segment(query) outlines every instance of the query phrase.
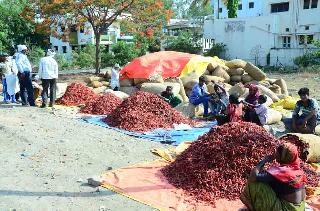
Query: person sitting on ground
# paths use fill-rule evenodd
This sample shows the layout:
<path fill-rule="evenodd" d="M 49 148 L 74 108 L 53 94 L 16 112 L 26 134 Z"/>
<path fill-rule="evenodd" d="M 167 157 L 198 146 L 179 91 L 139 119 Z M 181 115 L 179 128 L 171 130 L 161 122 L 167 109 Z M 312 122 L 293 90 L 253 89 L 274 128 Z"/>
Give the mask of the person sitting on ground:
<path fill-rule="evenodd" d="M 213 116 L 216 116 L 222 113 L 226 110 L 229 103 L 229 96 L 227 92 L 223 86 L 217 83 L 215 83 L 214 86 L 215 93 L 210 101 L 210 106 L 211 112 Z"/>
<path fill-rule="evenodd" d="M 208 117 L 209 109 L 209 102 L 212 97 L 211 96 L 208 92 L 207 89 L 205 82 L 205 78 L 202 76 L 200 77 L 199 78 L 199 83 L 195 84 L 191 92 L 189 99 L 190 103 L 196 106 L 203 104 L 204 108 L 204 117 Z"/>
<path fill-rule="evenodd" d="M 258 99 L 258 104 L 254 105 L 244 102 L 247 107 L 249 107 L 251 108 L 247 110 L 249 118 L 247 121 L 254 123 L 260 126 L 264 126 L 267 122 L 267 118 L 268 110 L 267 106 L 265 104 L 267 101 L 267 97 L 264 95 L 260 95 Z"/>
<path fill-rule="evenodd" d="M 246 97 L 244 102 L 252 105 L 256 105 L 258 103 L 258 99 L 260 95 L 260 93 L 258 87 L 254 84 L 250 84 L 248 88 L 249 88 L 249 95 Z M 250 112 L 254 112 L 254 109 L 250 107 L 245 107 L 244 110 L 244 120 L 246 121 L 250 121 Z"/>
<path fill-rule="evenodd" d="M 114 67 L 113 69 L 112 67 L 111 76 L 111 85 L 110 83 L 111 88 L 115 91 L 118 91 L 120 87 L 119 76 L 120 78 L 120 66 L 119 64 L 115 64 Z"/>
<path fill-rule="evenodd" d="M 175 107 L 179 105 L 182 101 L 176 96 L 174 96 L 173 91 L 172 93 L 173 87 L 171 86 L 167 86 L 165 92 L 164 90 L 161 94 L 161 97 L 173 107 Z"/>
<path fill-rule="evenodd" d="M 287 143 L 278 146 L 274 155 L 267 156 L 257 164 L 257 166 L 252 170 L 246 186 L 240 197 L 241 201 L 246 205 L 247 209 L 243 209 L 241 210 L 258 211 L 276 210 L 291 211 L 304 211 L 305 207 L 306 193 L 305 189 L 306 177 L 304 172 L 300 167 L 300 160 L 298 156 L 297 146 Z M 274 158 L 281 165 L 274 165 L 266 171 L 262 169 L 266 163 L 273 162 Z"/>
<path fill-rule="evenodd" d="M 292 115 L 292 118 L 288 118 L 283 120 L 287 128 L 293 132 L 309 134 L 315 133 L 315 129 L 319 121 L 320 115 L 320 109 L 317 100 L 309 97 L 309 89 L 307 88 L 301 88 L 298 92 L 300 99 L 296 104 L 295 108 Z"/>
<path fill-rule="evenodd" d="M 229 122 L 237 122 L 242 120 L 243 110 L 243 105 L 239 100 L 237 96 L 232 94 L 232 95 L 229 96 L 229 103 L 226 110 L 225 110 L 223 114 L 216 116 L 216 119 L 218 123 L 218 125 L 222 125 Z"/>
<path fill-rule="evenodd" d="M 41 79 L 43 89 L 42 94 L 42 108 L 45 108 L 47 105 L 49 90 L 49 86 L 50 88 L 50 100 L 49 107 L 53 107 L 55 102 L 56 96 L 56 81 L 58 77 L 58 64 L 54 58 L 55 53 L 52 49 L 48 49 L 45 57 L 41 58 L 39 66 L 38 75 L 39 79 Z"/>

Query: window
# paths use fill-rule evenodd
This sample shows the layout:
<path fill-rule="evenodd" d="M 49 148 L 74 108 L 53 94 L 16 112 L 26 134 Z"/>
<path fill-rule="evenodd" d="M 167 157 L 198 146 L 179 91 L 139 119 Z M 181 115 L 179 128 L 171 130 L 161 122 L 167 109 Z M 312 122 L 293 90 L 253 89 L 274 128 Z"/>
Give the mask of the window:
<path fill-rule="evenodd" d="M 302 35 L 297 36 L 299 37 L 299 45 L 304 45 L 305 43 L 305 37 L 306 36 Z"/>
<path fill-rule="evenodd" d="M 58 48 L 59 50 L 58 46 L 54 46 L 55 51 L 58 52 Z"/>
<path fill-rule="evenodd" d="M 310 7 L 310 0 L 304 0 L 303 10 L 304 9 L 309 9 Z"/>
<path fill-rule="evenodd" d="M 214 39 L 211 39 L 211 43 L 213 44 L 214 43 Z"/>
<path fill-rule="evenodd" d="M 249 2 L 249 9 L 250 9 L 254 8 L 254 2 Z"/>
<path fill-rule="evenodd" d="M 273 13 L 284 12 L 289 11 L 289 2 L 283 2 L 285 3 L 281 3 L 271 4 L 271 13 Z"/>
<path fill-rule="evenodd" d="M 311 0 L 311 8 L 317 8 L 318 2 L 318 0 Z"/>
<path fill-rule="evenodd" d="M 285 37 L 282 37 L 283 44 L 283 48 L 290 48 L 291 46 L 291 37 L 287 36 L 283 36 Z"/>
<path fill-rule="evenodd" d="M 63 52 L 63 53 L 67 53 L 67 47 L 66 46 L 62 46 Z"/>
<path fill-rule="evenodd" d="M 219 13 L 222 13 L 222 8 L 219 8 Z"/>
<path fill-rule="evenodd" d="M 305 30 L 309 30 L 309 26 L 305 26 Z"/>
<path fill-rule="evenodd" d="M 313 40 L 313 35 L 307 35 L 307 44 L 312 44 Z"/>
<path fill-rule="evenodd" d="M 286 32 L 290 32 L 290 29 L 288 28 L 285 29 Z"/>
<path fill-rule="evenodd" d="M 239 4 L 238 6 L 238 10 L 242 10 L 242 4 Z"/>
<path fill-rule="evenodd" d="M 64 27 L 66 26 L 61 26 L 61 32 L 64 32 L 66 28 Z"/>

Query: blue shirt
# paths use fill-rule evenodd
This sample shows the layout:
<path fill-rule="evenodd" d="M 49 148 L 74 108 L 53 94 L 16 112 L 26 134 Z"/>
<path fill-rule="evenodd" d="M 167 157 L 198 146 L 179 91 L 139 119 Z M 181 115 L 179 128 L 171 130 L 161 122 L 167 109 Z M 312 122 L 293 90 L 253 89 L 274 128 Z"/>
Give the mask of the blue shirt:
<path fill-rule="evenodd" d="M 308 101 L 308 103 L 306 107 L 301 99 L 296 104 L 295 108 L 293 112 L 293 116 L 299 115 L 300 112 L 302 116 L 303 114 L 304 116 L 309 115 L 312 110 L 316 110 L 317 119 L 319 119 L 320 117 L 320 110 L 319 105 L 316 99 L 310 98 Z"/>
<path fill-rule="evenodd" d="M 189 99 L 192 104 L 196 104 L 194 103 L 200 98 L 205 96 L 209 94 L 207 91 L 207 88 L 205 84 L 201 87 L 200 86 L 198 82 L 197 84 L 195 84 L 191 92 Z"/>

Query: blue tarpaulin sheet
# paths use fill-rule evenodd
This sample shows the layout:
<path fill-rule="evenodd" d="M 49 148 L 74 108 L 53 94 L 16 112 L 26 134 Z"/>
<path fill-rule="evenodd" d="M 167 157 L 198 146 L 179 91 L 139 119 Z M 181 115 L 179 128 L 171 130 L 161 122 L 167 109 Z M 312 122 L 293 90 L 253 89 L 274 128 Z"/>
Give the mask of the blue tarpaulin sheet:
<path fill-rule="evenodd" d="M 182 142 L 187 141 L 194 141 L 198 139 L 198 137 L 206 133 L 213 127 L 217 125 L 216 121 L 212 122 L 207 122 L 200 127 L 195 127 L 188 130 L 161 129 L 156 129 L 152 131 L 143 133 L 133 132 L 128 131 L 113 127 L 109 126 L 109 125 L 102 121 L 103 116 L 97 116 L 95 117 L 88 117 L 81 119 L 84 121 L 88 123 L 96 125 L 117 131 L 125 134 L 131 136 L 144 139 L 149 140 L 165 143 L 167 144 L 178 145 Z"/>

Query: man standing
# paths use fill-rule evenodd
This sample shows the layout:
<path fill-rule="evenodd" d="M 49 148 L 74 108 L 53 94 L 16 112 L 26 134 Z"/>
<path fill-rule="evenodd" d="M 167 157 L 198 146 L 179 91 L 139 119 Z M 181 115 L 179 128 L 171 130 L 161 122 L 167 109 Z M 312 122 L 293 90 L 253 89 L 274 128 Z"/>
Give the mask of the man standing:
<path fill-rule="evenodd" d="M 16 57 L 16 64 L 19 72 L 18 74 L 20 85 L 20 93 L 21 97 L 22 105 L 26 105 L 35 106 L 35 101 L 33 95 L 33 89 L 31 77 L 32 77 L 32 67 L 30 62 L 26 55 L 28 50 L 26 46 L 24 45 L 18 45 L 18 53 Z"/>
<path fill-rule="evenodd" d="M 118 91 L 120 87 L 119 77 L 120 75 L 119 70 L 120 72 L 120 66 L 119 64 L 115 64 L 114 68 L 112 69 L 111 76 L 111 87 L 114 91 Z"/>
<path fill-rule="evenodd" d="M 309 97 L 309 89 L 307 88 L 301 88 L 298 93 L 300 97 L 300 99 L 296 104 L 295 108 L 292 115 L 292 118 L 284 119 L 284 124 L 285 122 L 286 127 L 294 132 L 301 133 L 314 133 L 320 116 L 320 109 L 317 100 Z"/>
<path fill-rule="evenodd" d="M 39 79 L 41 79 L 43 88 L 42 95 L 42 106 L 40 107 L 44 108 L 47 106 L 48 94 L 49 86 L 50 88 L 50 100 L 49 107 L 53 107 L 54 103 L 55 103 L 56 93 L 56 80 L 58 77 L 58 65 L 55 59 L 54 58 L 55 52 L 50 49 L 46 51 L 46 56 L 42 58 L 41 59 L 40 61 L 38 75 Z"/>

